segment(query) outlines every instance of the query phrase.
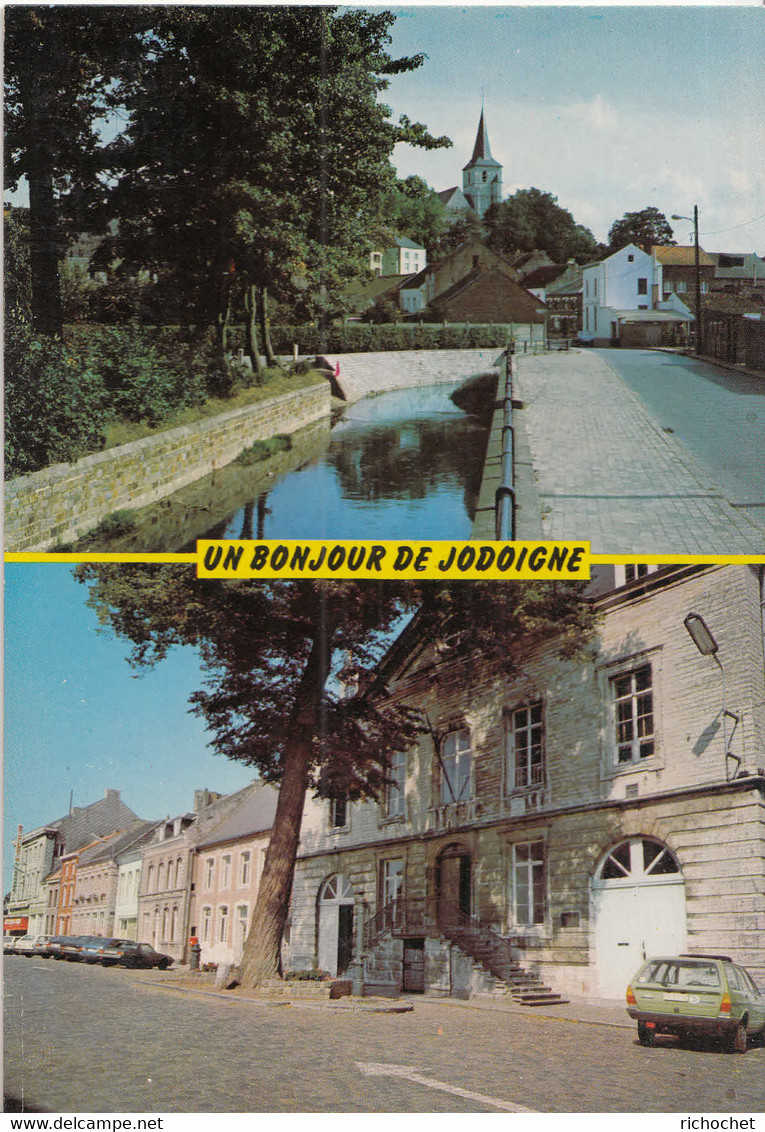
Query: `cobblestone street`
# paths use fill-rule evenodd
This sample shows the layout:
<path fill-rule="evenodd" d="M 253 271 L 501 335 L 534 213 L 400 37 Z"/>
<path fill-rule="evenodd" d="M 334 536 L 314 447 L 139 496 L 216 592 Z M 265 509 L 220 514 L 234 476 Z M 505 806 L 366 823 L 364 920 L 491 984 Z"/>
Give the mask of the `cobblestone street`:
<path fill-rule="evenodd" d="M 640 398 L 597 353 L 577 350 L 566 353 L 518 357 L 516 393 L 525 406 L 515 415 L 529 445 L 545 539 L 589 539 L 593 553 L 761 553 L 765 544 L 765 530 L 744 511 L 733 506 L 716 479 L 676 437 L 661 429 Z M 649 370 L 666 362 L 666 355 L 643 352 L 640 363 Z M 686 412 L 692 417 L 696 407 L 690 403 Z"/>
<path fill-rule="evenodd" d="M 412 1013 L 394 1014 L 275 1005 L 181 994 L 166 987 L 163 975 L 14 958 L 6 963 L 5 1092 L 33 1109 L 56 1112 L 490 1112 L 502 1109 L 547 1112 L 761 1112 L 765 1104 L 765 1049 L 757 1046 L 745 1055 L 725 1055 L 711 1043 L 681 1049 L 670 1043 L 642 1049 L 625 1013 L 623 1022 L 581 1022 L 538 1014 L 509 1013 L 463 1003 L 415 999 Z M 410 1076 L 365 1074 L 368 1063 L 405 1068 Z"/>

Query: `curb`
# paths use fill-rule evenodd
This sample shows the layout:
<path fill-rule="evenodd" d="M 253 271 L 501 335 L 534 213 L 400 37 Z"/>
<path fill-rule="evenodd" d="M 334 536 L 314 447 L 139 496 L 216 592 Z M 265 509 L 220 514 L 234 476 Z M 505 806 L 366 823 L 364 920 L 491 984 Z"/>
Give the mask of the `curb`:
<path fill-rule="evenodd" d="M 281 1007 L 298 1007 L 333 1013 L 339 1011 L 353 1013 L 397 1014 L 414 1012 L 414 1005 L 408 1001 L 385 1005 L 362 1005 L 360 1000 L 354 1000 L 347 1003 L 342 999 L 335 1000 L 324 1003 L 295 999 L 278 999 L 239 997 L 222 992 L 176 986 L 166 983 L 155 983 L 141 982 L 143 986 L 196 997 L 212 998 L 234 1004 L 274 1008 Z"/>

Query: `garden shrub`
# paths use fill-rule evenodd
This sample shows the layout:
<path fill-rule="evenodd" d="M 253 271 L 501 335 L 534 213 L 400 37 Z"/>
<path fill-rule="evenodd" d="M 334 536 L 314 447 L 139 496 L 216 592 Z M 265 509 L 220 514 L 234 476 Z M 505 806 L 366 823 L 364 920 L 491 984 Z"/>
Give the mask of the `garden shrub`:
<path fill-rule="evenodd" d="M 5 467 L 8 478 L 23 475 L 60 462 L 72 462 L 103 447 L 106 418 L 106 393 L 100 372 L 71 347 L 56 340 L 33 334 L 26 325 L 6 326 L 5 361 Z"/>

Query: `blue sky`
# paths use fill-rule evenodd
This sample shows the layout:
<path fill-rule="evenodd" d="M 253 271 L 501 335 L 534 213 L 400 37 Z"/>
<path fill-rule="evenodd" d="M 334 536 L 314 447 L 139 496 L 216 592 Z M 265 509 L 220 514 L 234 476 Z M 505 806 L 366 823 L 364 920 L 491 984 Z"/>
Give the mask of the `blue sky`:
<path fill-rule="evenodd" d="M 5 790 L 4 845 L 5 891 L 10 883 L 13 853 L 12 844 L 19 823 L 29 830 L 67 813 L 71 790 L 75 805 L 86 805 L 101 798 L 107 788 L 120 789 L 125 802 L 142 818 L 158 818 L 192 808 L 194 789 L 206 786 L 224 792 L 235 791 L 253 778 L 252 770 L 209 752 L 203 721 L 187 712 L 187 696 L 200 685 L 200 670 L 193 650 L 177 650 L 154 669 L 137 678 L 127 662 L 128 644 L 99 633 L 96 615 L 86 607 L 87 588 L 75 581 L 70 565 L 41 563 L 5 565 Z"/>
<path fill-rule="evenodd" d="M 400 176 L 418 173 L 436 190 L 461 184 L 461 171 L 472 153 L 483 89 L 492 153 L 503 165 L 504 195 L 533 186 L 551 193 L 602 241 L 612 223 L 626 212 L 654 206 L 665 214 L 691 215 L 694 203 L 699 206 L 701 242 L 709 250 L 765 251 L 765 117 L 761 109 L 765 84 L 765 11 L 759 6 L 670 7 L 520 7 L 496 6 L 397 8 L 392 47 L 394 55 L 427 54 L 429 58 L 417 72 L 396 77 L 384 97 L 394 110 L 426 123 L 434 133 L 452 137 L 454 149 L 428 153 L 401 146 L 394 156 Z M 690 242 L 691 224 L 679 223 L 674 234 L 679 243 Z"/>
<path fill-rule="evenodd" d="M 461 184 L 461 171 L 472 153 L 483 89 L 493 155 L 504 165 L 504 194 L 532 186 L 549 192 L 601 241 L 624 212 L 654 206 L 666 215 L 691 215 L 694 203 L 700 207 L 700 243 L 710 251 L 755 251 L 765 257 L 765 117 L 761 109 L 765 84 L 765 9 L 752 1 L 742 4 L 625 6 L 489 5 L 420 5 L 390 9 L 397 15 L 391 51 L 395 56 L 423 53 L 429 58 L 417 72 L 394 77 L 384 98 L 394 111 L 425 122 L 435 134 L 452 137 L 454 148 L 433 153 L 399 146 L 393 158 L 401 177 L 417 172 L 437 191 Z M 674 233 L 678 243 L 692 242 L 692 224 L 680 221 Z"/>

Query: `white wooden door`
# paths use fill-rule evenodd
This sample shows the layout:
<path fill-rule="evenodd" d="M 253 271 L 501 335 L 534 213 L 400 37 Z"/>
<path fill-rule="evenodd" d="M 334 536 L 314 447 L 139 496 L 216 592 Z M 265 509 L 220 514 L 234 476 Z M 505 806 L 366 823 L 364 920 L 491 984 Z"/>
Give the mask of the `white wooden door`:
<path fill-rule="evenodd" d="M 645 959 L 660 954 L 677 954 L 686 948 L 687 942 L 684 882 L 677 863 L 669 850 L 653 840 L 636 837 L 621 843 L 601 862 L 593 883 L 594 942 L 599 993 L 604 997 L 622 999 L 631 978 Z"/>

